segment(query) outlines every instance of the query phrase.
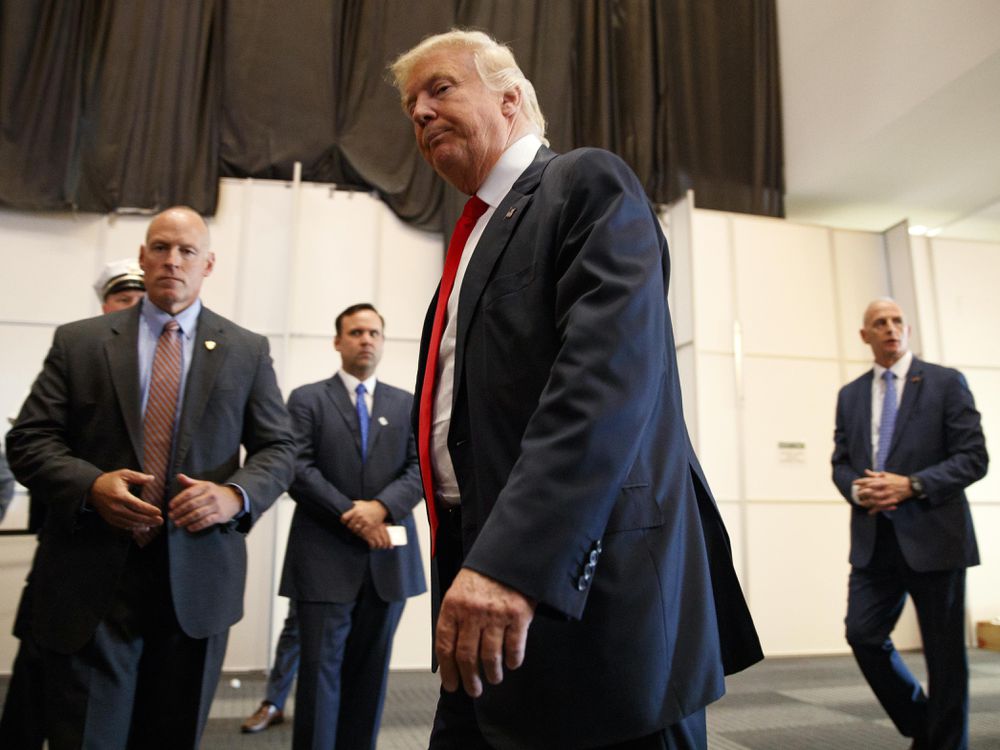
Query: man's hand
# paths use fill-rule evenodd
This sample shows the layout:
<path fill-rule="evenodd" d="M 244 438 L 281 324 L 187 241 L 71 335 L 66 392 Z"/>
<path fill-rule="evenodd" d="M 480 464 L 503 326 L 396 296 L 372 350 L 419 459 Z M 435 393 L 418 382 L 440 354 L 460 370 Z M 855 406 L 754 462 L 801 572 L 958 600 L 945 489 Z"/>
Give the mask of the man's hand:
<path fill-rule="evenodd" d="M 179 527 L 191 532 L 197 532 L 216 524 L 226 523 L 243 509 L 243 497 L 236 488 L 217 484 L 213 482 L 193 479 L 184 474 L 178 474 L 177 477 L 183 489 L 168 502 L 169 517 Z"/>
<path fill-rule="evenodd" d="M 909 477 L 887 472 L 877 472 L 866 468 L 864 477 L 857 479 L 852 483 L 858 488 L 858 500 L 860 505 L 868 509 L 869 516 L 881 512 L 895 510 L 899 504 L 912 497 L 913 493 Z"/>
<path fill-rule="evenodd" d="M 371 549 L 391 549 L 392 545 L 385 524 L 385 520 L 388 516 L 388 509 L 379 500 L 355 500 L 351 509 L 341 515 L 341 522 L 351 531 L 365 541 Z"/>
<path fill-rule="evenodd" d="M 145 502 L 129 492 L 129 485 L 144 485 L 154 480 L 154 476 L 126 469 L 101 474 L 90 487 L 88 502 L 110 526 L 130 531 L 163 525 L 163 518 L 160 508 Z"/>
<path fill-rule="evenodd" d="M 521 665 L 525 655 L 527 632 L 534 615 L 535 603 L 517 591 L 470 569 L 462 568 L 443 599 L 436 628 L 435 651 L 439 663 L 442 685 L 449 693 L 458 690 L 460 677 L 466 692 L 472 697 L 479 697 L 483 689 L 480 672 L 490 684 L 499 684 L 503 679 L 503 667 L 513 670 Z"/>

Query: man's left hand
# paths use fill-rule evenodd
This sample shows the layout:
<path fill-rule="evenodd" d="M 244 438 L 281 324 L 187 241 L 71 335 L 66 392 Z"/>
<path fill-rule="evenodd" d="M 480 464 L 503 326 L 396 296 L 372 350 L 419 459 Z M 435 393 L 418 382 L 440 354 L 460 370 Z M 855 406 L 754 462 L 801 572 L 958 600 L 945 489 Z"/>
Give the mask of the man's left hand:
<path fill-rule="evenodd" d="M 503 668 L 516 669 L 522 664 L 525 654 L 527 633 L 534 614 L 535 602 L 514 589 L 470 569 L 462 568 L 443 599 L 436 627 L 435 650 L 439 662 L 442 685 L 449 693 L 458 690 L 460 678 L 467 694 L 475 698 L 483 693 L 481 673 L 490 684 L 499 684 L 503 679 Z"/>
<path fill-rule="evenodd" d="M 865 476 L 854 481 L 854 485 L 858 486 L 858 494 L 859 502 L 863 507 L 867 508 L 870 515 L 885 511 L 895 510 L 899 504 L 913 497 L 913 492 L 909 477 L 888 472 L 877 472 L 866 468 Z"/>
<path fill-rule="evenodd" d="M 190 532 L 198 532 L 216 524 L 226 523 L 238 514 L 243 508 L 243 497 L 236 488 L 217 484 L 213 482 L 193 479 L 183 474 L 178 474 L 177 478 L 184 489 L 168 502 L 169 517 L 178 526 Z"/>
<path fill-rule="evenodd" d="M 341 515 L 341 522 L 357 535 L 363 537 L 369 536 L 375 532 L 377 528 L 383 525 L 388 515 L 388 509 L 378 500 L 354 500 L 352 508 Z"/>

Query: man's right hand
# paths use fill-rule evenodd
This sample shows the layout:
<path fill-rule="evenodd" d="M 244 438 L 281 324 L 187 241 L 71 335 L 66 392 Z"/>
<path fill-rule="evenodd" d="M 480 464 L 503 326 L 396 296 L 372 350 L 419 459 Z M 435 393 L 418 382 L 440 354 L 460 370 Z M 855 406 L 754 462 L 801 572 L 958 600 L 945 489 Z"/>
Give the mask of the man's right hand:
<path fill-rule="evenodd" d="M 161 509 L 142 500 L 129 492 L 129 485 L 145 485 L 153 480 L 154 476 L 126 469 L 101 474 L 90 488 L 88 500 L 89 504 L 111 526 L 130 531 L 163 525 L 163 518 Z"/>

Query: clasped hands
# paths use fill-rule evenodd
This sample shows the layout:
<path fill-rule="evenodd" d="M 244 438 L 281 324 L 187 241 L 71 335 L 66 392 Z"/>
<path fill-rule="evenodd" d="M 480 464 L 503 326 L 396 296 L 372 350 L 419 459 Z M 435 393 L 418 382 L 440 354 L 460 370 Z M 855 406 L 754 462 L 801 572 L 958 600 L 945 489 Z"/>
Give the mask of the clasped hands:
<path fill-rule="evenodd" d="M 126 469 L 101 474 L 90 488 L 89 503 L 109 525 L 129 531 L 142 531 L 162 525 L 164 521 L 162 509 L 143 500 L 130 492 L 129 485 L 145 485 L 153 481 L 153 475 Z M 178 474 L 177 478 L 183 489 L 167 502 L 167 516 L 179 527 L 194 533 L 216 524 L 228 522 L 243 509 L 243 497 L 236 488 Z"/>
<path fill-rule="evenodd" d="M 879 472 L 866 468 L 865 476 L 854 480 L 853 486 L 857 488 L 858 504 L 867 509 L 869 515 L 874 515 L 880 512 L 895 510 L 899 504 L 913 496 L 913 492 L 910 482 L 909 477 L 884 471 Z"/>
<path fill-rule="evenodd" d="M 351 509 L 341 514 L 341 521 L 349 530 L 367 543 L 371 549 L 391 549 L 393 546 L 389 537 L 385 521 L 388 516 L 388 510 L 379 500 L 355 500 Z"/>

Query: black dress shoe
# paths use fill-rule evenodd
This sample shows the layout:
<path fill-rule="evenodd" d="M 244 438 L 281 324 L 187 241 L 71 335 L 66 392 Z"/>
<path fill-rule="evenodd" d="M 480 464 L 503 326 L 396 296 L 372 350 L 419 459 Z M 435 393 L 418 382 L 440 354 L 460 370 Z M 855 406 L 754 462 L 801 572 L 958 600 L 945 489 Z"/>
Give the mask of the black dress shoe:
<path fill-rule="evenodd" d="M 256 733 L 265 730 L 270 726 L 279 724 L 283 722 L 284 718 L 282 710 L 270 703 L 263 701 L 257 711 L 245 720 L 241 726 L 241 733 Z"/>

